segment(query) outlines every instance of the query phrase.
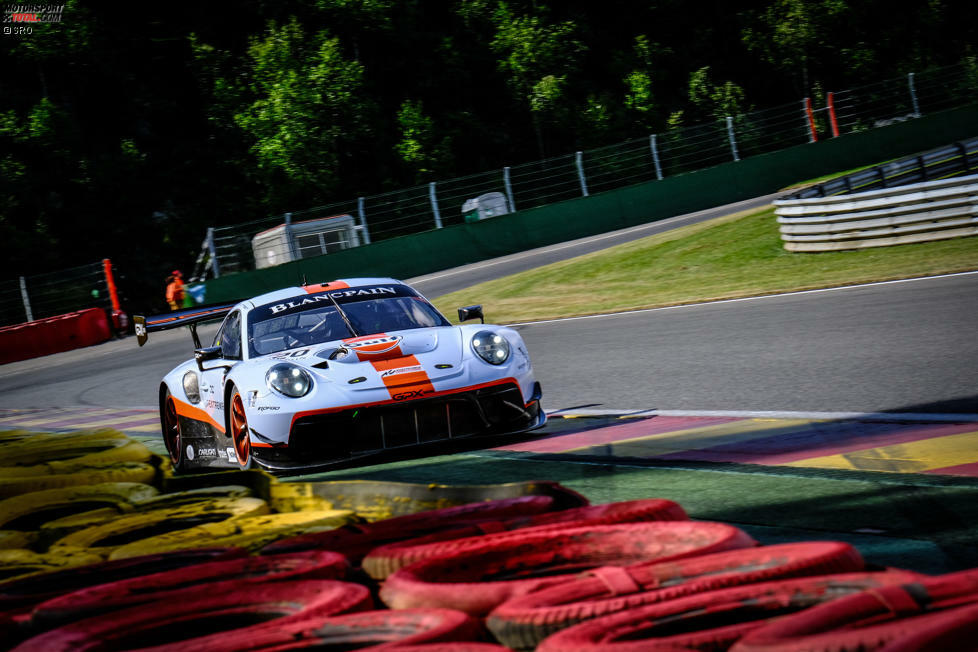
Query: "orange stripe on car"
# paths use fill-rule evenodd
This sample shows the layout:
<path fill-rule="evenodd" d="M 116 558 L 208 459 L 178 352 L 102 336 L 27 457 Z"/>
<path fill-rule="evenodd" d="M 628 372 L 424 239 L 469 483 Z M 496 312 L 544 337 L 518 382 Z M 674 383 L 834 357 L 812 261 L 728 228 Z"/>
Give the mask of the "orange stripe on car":
<path fill-rule="evenodd" d="M 372 360 L 371 364 L 381 377 L 392 398 L 396 399 L 406 394 L 414 398 L 419 398 L 434 393 L 434 388 L 427 373 L 423 369 L 415 355 L 381 360 Z"/>
<path fill-rule="evenodd" d="M 215 428 L 222 433 L 225 433 L 225 427 L 214 419 L 213 416 L 204 410 L 196 407 L 180 400 L 175 397 L 171 397 L 174 402 L 177 414 L 196 421 L 206 423 Z"/>
<path fill-rule="evenodd" d="M 330 290 L 346 289 L 350 287 L 348 283 L 341 281 L 333 281 L 325 283 L 308 285 L 304 285 L 303 288 L 307 293 L 312 294 Z"/>

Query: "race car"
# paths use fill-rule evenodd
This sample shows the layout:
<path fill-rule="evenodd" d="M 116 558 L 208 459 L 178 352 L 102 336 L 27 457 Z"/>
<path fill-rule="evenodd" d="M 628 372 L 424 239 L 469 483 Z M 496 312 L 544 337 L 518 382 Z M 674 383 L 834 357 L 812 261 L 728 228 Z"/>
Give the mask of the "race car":
<path fill-rule="evenodd" d="M 274 472 L 345 466 L 387 452 L 487 435 L 517 434 L 543 426 L 547 418 L 540 404 L 542 392 L 521 335 L 511 328 L 485 324 L 481 305 L 458 308 L 460 323 L 479 318 L 479 323 L 453 326 L 430 302 L 409 285 L 391 278 L 353 278 L 276 290 L 239 303 L 195 308 L 152 317 L 134 317 L 138 345 L 143 346 L 150 332 L 189 325 L 195 346 L 194 356 L 165 375 L 158 390 L 161 428 L 172 466 L 177 471 L 222 467 L 246 469 L 255 466 Z M 196 325 L 224 318 L 210 347 L 202 347 Z"/>

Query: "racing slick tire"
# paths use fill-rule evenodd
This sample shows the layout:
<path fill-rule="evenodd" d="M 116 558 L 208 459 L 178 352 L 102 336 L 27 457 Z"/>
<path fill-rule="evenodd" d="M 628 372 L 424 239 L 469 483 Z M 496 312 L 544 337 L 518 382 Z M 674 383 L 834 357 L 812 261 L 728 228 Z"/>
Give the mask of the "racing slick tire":
<path fill-rule="evenodd" d="M 347 524 L 355 518 L 355 514 L 347 510 L 325 510 L 317 512 L 299 512 L 280 514 L 266 514 L 207 523 L 198 526 L 175 530 L 120 546 L 110 553 L 109 559 L 117 559 L 172 550 L 189 549 L 194 547 L 235 546 L 255 551 L 275 540 L 313 529 L 334 528 Z"/>
<path fill-rule="evenodd" d="M 50 629 L 110 611 L 116 611 L 151 601 L 170 600 L 176 592 L 211 584 L 233 580 L 255 582 L 315 579 L 330 580 L 343 580 L 352 569 L 344 556 L 324 550 L 299 553 L 258 557 L 247 556 L 191 565 L 119 580 L 81 589 L 38 604 L 31 613 L 31 625 L 35 630 Z"/>
<path fill-rule="evenodd" d="M 178 652 L 232 652 L 268 650 L 334 649 L 343 650 L 400 650 L 402 646 L 459 641 L 478 641 L 484 634 L 484 629 L 479 621 L 459 611 L 450 609 L 407 609 L 398 611 L 383 610 L 363 611 L 334 616 L 308 618 L 282 625 L 271 622 L 259 627 L 227 633 L 222 636 L 188 642 L 189 646 Z"/>
<path fill-rule="evenodd" d="M 114 550 L 140 540 L 171 531 L 184 529 L 202 524 L 267 514 L 269 510 L 267 503 L 259 498 L 237 498 L 233 499 L 220 499 L 170 508 L 130 514 L 119 517 L 105 523 L 73 532 L 53 543 L 49 549 L 53 552 L 61 549 L 80 548 L 108 557 Z M 214 547 L 211 545 L 202 544 L 194 547 Z"/>
<path fill-rule="evenodd" d="M 642 563 L 621 567 L 603 567 L 585 572 L 566 581 L 504 602 L 490 613 L 486 624 L 497 640 L 511 647 L 521 649 L 532 648 L 555 632 L 591 619 L 650 604 L 729 587 L 787 578 L 863 571 L 864 563 L 856 548 L 845 542 L 822 541 L 783 544 L 732 550 L 667 562 Z"/>
<path fill-rule="evenodd" d="M 483 545 L 475 547 L 471 544 L 454 549 L 447 543 L 441 555 L 411 564 L 386 578 L 380 592 L 380 599 L 391 608 L 448 607 L 483 617 L 506 600 L 564 581 L 571 575 L 599 566 L 624 566 L 639 562 L 664 561 L 757 545 L 755 541 L 744 532 L 730 525 L 714 522 L 664 521 L 576 527 L 495 538 L 491 534 Z"/>
<path fill-rule="evenodd" d="M 213 649 L 213 643 L 230 634 L 243 635 L 257 623 L 268 623 L 278 627 L 296 620 L 368 609 L 373 606 L 369 590 L 362 585 L 330 580 L 296 580 L 264 583 L 234 581 L 203 585 L 163 600 L 144 604 L 69 624 L 32 637 L 13 649 L 19 652 L 42 650 L 49 652 L 92 649 L 110 649 L 125 650 L 151 647 L 155 650 Z"/>
<path fill-rule="evenodd" d="M 683 521 L 689 519 L 682 507 L 675 502 L 663 499 L 641 499 L 597 505 L 584 506 L 536 516 L 518 517 L 504 521 L 484 522 L 376 547 L 363 560 L 363 568 L 373 579 L 384 579 L 399 569 L 417 561 L 439 555 L 444 549 L 443 542 L 456 541 L 458 547 L 464 547 L 467 540 L 475 545 L 481 545 L 484 540 L 481 535 L 497 535 L 502 539 L 507 533 L 518 531 L 527 534 L 557 529 L 631 522 L 664 521 Z"/>
<path fill-rule="evenodd" d="M 447 529 L 455 529 L 463 526 L 549 512 L 554 506 L 555 501 L 552 496 L 531 495 L 511 498 L 472 503 L 440 509 L 424 511 L 365 524 L 352 524 L 330 531 L 305 534 L 272 543 L 261 550 L 261 554 L 271 554 L 320 548 L 340 552 L 348 557 L 352 563 L 359 564 L 365 555 L 378 546 Z"/>
<path fill-rule="evenodd" d="M 543 640 L 535 650 L 542 652 L 652 652 L 658 650 L 697 649 L 727 649 L 746 634 L 765 625 L 769 620 L 806 609 L 850 594 L 911 581 L 922 576 L 908 571 L 890 570 L 876 573 L 851 573 L 778 580 L 721 589 L 638 607 L 584 622 L 560 631 Z"/>
<path fill-rule="evenodd" d="M 913 578 L 894 586 L 886 586 L 843 598 L 775 622 L 752 633 L 739 643 L 737 648 L 739 652 L 769 652 L 802 649 L 813 651 L 876 649 L 916 631 L 916 623 L 922 615 L 965 605 L 978 605 L 978 568 L 938 576 Z"/>
<path fill-rule="evenodd" d="M 47 522 L 57 520 L 66 516 L 84 512 L 98 508 L 108 507 L 117 514 L 133 510 L 133 503 L 154 497 L 159 493 L 157 489 L 147 484 L 139 483 L 102 483 L 93 485 L 85 485 L 61 489 L 43 490 L 0 500 L 0 528 L 8 530 L 36 530 Z"/>
<path fill-rule="evenodd" d="M 243 399 L 236 386 L 232 385 L 229 390 L 230 400 L 226 402 L 228 406 L 227 415 L 227 432 L 232 440 L 239 469 L 244 470 L 251 469 L 254 463 L 251 448 L 251 438 Z"/>
<path fill-rule="evenodd" d="M 182 443 L 183 439 L 182 428 L 174 399 L 168 387 L 161 392 L 161 398 L 159 411 L 160 415 L 162 434 L 173 472 L 178 474 L 186 469 L 186 461 Z"/>
<path fill-rule="evenodd" d="M 248 554 L 243 549 L 231 548 L 199 549 L 139 557 L 116 561 L 106 561 L 53 570 L 0 583 L 0 611 L 17 613 L 29 610 L 35 605 L 78 590 L 135 577 L 163 572 L 195 564 L 239 558 Z"/>

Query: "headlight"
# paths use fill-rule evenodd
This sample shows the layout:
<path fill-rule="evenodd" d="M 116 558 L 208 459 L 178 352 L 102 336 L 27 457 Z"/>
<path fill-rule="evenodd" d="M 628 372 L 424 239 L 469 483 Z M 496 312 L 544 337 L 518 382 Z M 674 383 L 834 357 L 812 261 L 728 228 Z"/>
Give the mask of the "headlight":
<path fill-rule="evenodd" d="M 279 363 L 271 367 L 266 374 L 266 384 L 272 389 L 286 396 L 296 398 L 306 395 L 312 387 L 312 378 L 305 370 L 295 365 L 287 363 Z"/>
<path fill-rule="evenodd" d="M 191 403 L 196 404 L 200 402 L 199 382 L 197 373 L 193 371 L 189 371 L 184 374 L 182 383 L 184 391 L 188 399 Z"/>
<path fill-rule="evenodd" d="M 510 346 L 508 341 L 502 336 L 497 333 L 489 331 L 479 331 L 472 339 L 472 346 L 476 353 L 485 361 L 496 366 L 503 363 L 510 357 Z"/>

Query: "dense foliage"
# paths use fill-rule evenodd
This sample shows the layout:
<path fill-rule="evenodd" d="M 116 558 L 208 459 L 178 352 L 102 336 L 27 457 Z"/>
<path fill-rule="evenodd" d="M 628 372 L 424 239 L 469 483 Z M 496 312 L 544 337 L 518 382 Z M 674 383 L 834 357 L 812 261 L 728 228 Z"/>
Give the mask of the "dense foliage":
<path fill-rule="evenodd" d="M 130 279 L 130 293 L 156 292 L 162 278 L 174 266 L 191 267 L 206 227 L 234 223 L 381 191 L 562 154 L 735 113 L 953 63 L 975 54 L 978 5 L 969 1 L 909 0 L 898 7 L 882 0 L 763 0 L 732 2 L 533 0 L 304 0 L 180 4 L 67 0 L 61 24 L 34 25 L 32 35 L 0 35 L 0 242 L 4 279 L 111 257 Z"/>

